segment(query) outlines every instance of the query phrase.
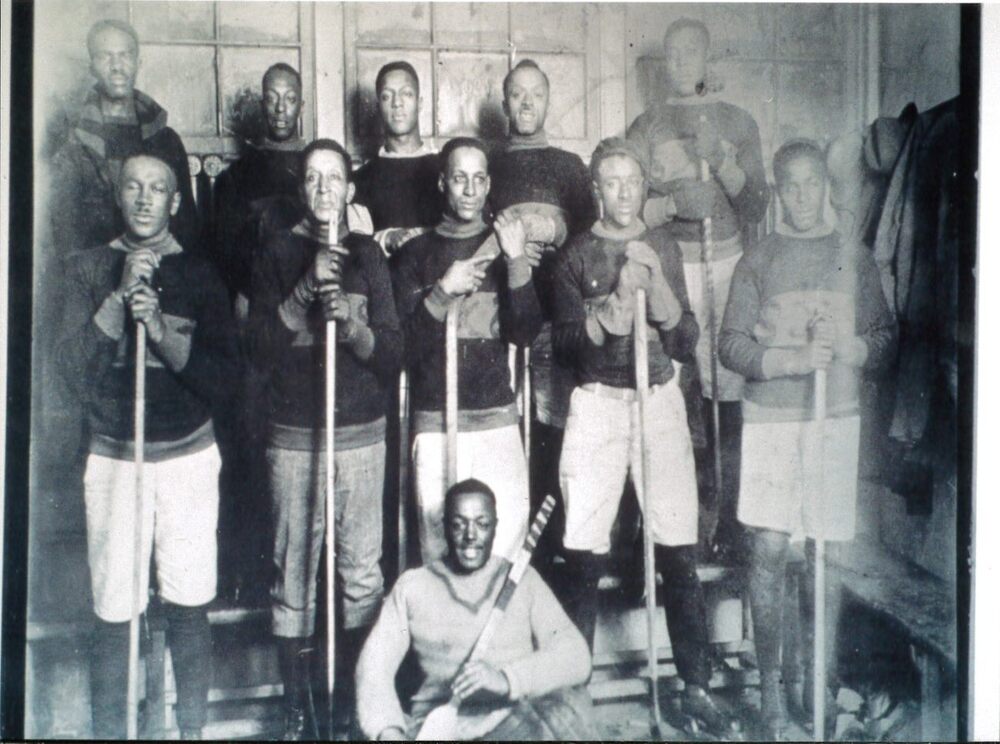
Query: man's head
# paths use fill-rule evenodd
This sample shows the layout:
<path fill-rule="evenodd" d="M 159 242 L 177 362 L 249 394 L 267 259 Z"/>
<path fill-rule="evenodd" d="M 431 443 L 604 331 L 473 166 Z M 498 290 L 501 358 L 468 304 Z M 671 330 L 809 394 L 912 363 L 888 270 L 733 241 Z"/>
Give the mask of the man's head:
<path fill-rule="evenodd" d="M 780 147 L 773 158 L 773 170 L 783 214 L 783 221 L 798 232 L 806 232 L 822 223 L 827 185 L 827 171 L 825 155 L 819 145 L 808 139 L 791 140 Z"/>
<path fill-rule="evenodd" d="M 704 85 L 710 37 L 706 25 L 701 21 L 684 18 L 673 22 L 668 28 L 664 37 L 664 47 L 668 75 L 672 94 L 678 96 L 690 96 L 700 92 Z"/>
<path fill-rule="evenodd" d="M 108 99 L 117 101 L 132 96 L 139 64 L 139 40 L 136 31 L 126 22 L 106 18 L 94 24 L 87 35 L 87 46 L 90 59 L 90 70 L 96 79 L 101 94 Z"/>
<path fill-rule="evenodd" d="M 381 119 L 386 134 L 402 136 L 416 132 L 419 128 L 419 115 L 422 105 L 417 74 L 413 66 L 404 61 L 395 61 L 382 66 L 376 77 L 376 92 Z"/>
<path fill-rule="evenodd" d="M 149 155 L 134 155 L 125 160 L 122 167 L 117 197 L 128 235 L 135 240 L 145 240 L 157 237 L 169 230 L 169 218 L 178 212 L 181 200 L 176 175 L 169 165 L 157 157 Z"/>
<path fill-rule="evenodd" d="M 495 536 L 497 520 L 495 495 L 485 483 L 475 479 L 468 479 L 455 484 L 445 493 L 444 518 L 445 535 L 448 547 L 447 559 L 452 568 L 459 573 L 471 573 L 481 568 L 490 557 Z"/>
<path fill-rule="evenodd" d="M 345 207 L 353 198 L 355 187 L 351 180 L 351 160 L 349 155 L 341 145 L 332 139 L 316 139 L 303 150 L 301 157 L 302 177 L 301 196 L 312 220 L 318 223 L 327 223 L 335 219 L 339 222 L 344 219 Z"/>
<path fill-rule="evenodd" d="M 609 138 L 600 142 L 591 159 L 591 172 L 594 194 L 600 203 L 603 222 L 619 229 L 628 227 L 641 217 L 641 210 L 646 191 L 646 174 L 643 156 L 636 146 L 624 138 Z"/>
<path fill-rule="evenodd" d="M 503 83 L 504 100 L 503 109 L 508 118 L 511 133 L 527 136 L 543 130 L 548 108 L 550 87 L 548 78 L 533 60 L 523 59 L 505 77 Z"/>
<path fill-rule="evenodd" d="M 281 142 L 291 139 L 297 135 L 298 121 L 303 102 L 301 75 L 287 63 L 277 63 L 268 68 L 262 79 L 262 101 L 269 137 L 273 140 Z"/>
<path fill-rule="evenodd" d="M 442 149 L 439 158 L 441 169 L 439 180 L 439 188 L 446 198 L 448 212 L 462 222 L 473 222 L 481 217 L 490 188 L 490 178 L 488 174 L 488 156 L 484 145 L 478 139 L 463 137 L 450 140 Z"/>

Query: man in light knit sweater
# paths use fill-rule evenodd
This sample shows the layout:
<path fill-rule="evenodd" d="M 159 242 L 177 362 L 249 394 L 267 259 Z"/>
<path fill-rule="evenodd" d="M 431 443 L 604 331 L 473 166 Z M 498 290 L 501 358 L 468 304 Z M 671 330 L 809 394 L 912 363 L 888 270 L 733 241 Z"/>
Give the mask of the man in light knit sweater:
<path fill-rule="evenodd" d="M 758 223 L 766 211 L 768 196 L 757 125 L 748 112 L 723 101 L 706 87 L 706 64 L 710 40 L 707 27 L 700 21 L 681 19 L 670 25 L 663 40 L 669 84 L 668 95 L 635 120 L 626 135 L 641 148 L 650 166 L 650 197 L 643 208 L 643 219 L 651 229 L 664 224 L 681 249 L 688 296 L 702 332 L 695 352 L 701 385 L 703 417 L 709 432 L 709 449 L 699 451 L 700 472 L 711 473 L 716 437 L 712 436 L 711 377 L 709 315 L 701 254 L 702 248 L 702 219 L 711 217 L 714 246 L 712 266 L 716 331 L 720 327 L 732 273 L 744 247 L 742 232 Z M 741 377 L 719 364 L 717 368 L 722 468 L 722 484 L 714 484 L 718 522 L 714 547 L 718 559 L 736 560 L 742 535 L 734 511 L 739 488 L 740 416 Z M 709 163 L 710 177 L 706 183 L 701 180 L 701 161 Z"/>
<path fill-rule="evenodd" d="M 526 225 L 529 258 L 534 266 L 534 279 L 545 322 L 531 347 L 530 372 L 533 411 L 526 411 L 524 416 L 532 416 L 530 466 L 532 509 L 537 509 L 547 494 L 559 494 L 558 465 L 573 379 L 572 372 L 553 358 L 551 339 L 552 298 L 552 276 L 557 252 L 569 237 L 588 229 L 596 218 L 589 175 L 579 156 L 549 145 L 545 129 L 550 87 L 548 77 L 532 59 L 522 59 L 503 80 L 504 110 L 508 118 L 509 134 L 503 149 L 491 157 L 490 170 L 491 181 L 490 204 L 494 213 L 520 216 Z M 545 573 L 558 549 L 563 513 L 560 499 L 552 516 L 550 529 L 543 536 L 534 554 L 533 564 Z"/>
<path fill-rule="evenodd" d="M 325 540 L 326 519 L 336 519 L 336 568 L 339 668 L 348 682 L 356 655 L 377 613 L 384 587 L 379 563 L 382 543 L 382 499 L 385 453 L 385 391 L 400 369 L 402 339 L 384 255 L 371 237 L 348 232 L 344 207 L 353 195 L 348 154 L 337 142 L 320 138 L 302 150 L 302 194 L 306 215 L 297 225 L 268 234 L 254 271 L 251 315 L 252 359 L 266 375 L 270 425 L 267 452 L 275 527 L 273 557 L 276 578 L 272 588 L 272 631 L 277 638 L 286 707 L 286 738 L 304 736 L 310 674 L 309 656 L 315 629 L 318 569 Z M 335 515 L 325 514 L 324 412 L 325 408 L 324 369 L 327 321 L 337 320 L 335 440 Z M 350 706 L 337 704 L 338 714 Z"/>
<path fill-rule="evenodd" d="M 140 595 L 143 611 L 148 597 L 150 557 L 154 549 L 159 593 L 167 620 L 178 693 L 177 717 L 182 739 L 197 739 L 205 722 L 212 650 L 207 608 L 216 591 L 216 533 L 220 460 L 211 419 L 212 407 L 226 399 L 240 373 L 235 335 L 224 286 L 209 263 L 183 249 L 169 231 L 169 218 L 178 211 L 181 200 L 176 175 L 164 160 L 142 154 L 123 161 L 117 194 L 126 232 L 108 244 L 71 254 L 67 260 L 63 318 L 57 340 L 60 371 L 87 411 L 91 438 L 84 479 L 88 550 L 96 622 L 91 669 L 91 692 L 95 740 L 125 737 L 128 640 L 131 599 L 135 505 L 134 425 L 135 343 L 137 324 L 143 324 L 147 335 L 145 417 Z"/>
<path fill-rule="evenodd" d="M 540 576 L 529 566 L 508 605 L 492 642 L 479 660 L 468 662 L 468 657 L 498 597 L 511 564 L 492 551 L 497 524 L 496 498 L 487 484 L 470 478 L 451 487 L 445 496 L 444 529 L 448 548 L 446 555 L 418 569 L 405 572 L 390 593 L 359 660 L 357 675 L 358 718 L 364 735 L 376 740 L 411 740 L 430 711 L 457 695 L 461 699 L 456 739 L 519 740 L 590 740 L 598 738 L 592 724 L 590 700 L 582 686 L 591 672 L 590 655 L 583 639 Z M 393 682 L 404 658 L 412 649 L 423 678 L 405 714 Z"/>
<path fill-rule="evenodd" d="M 415 433 L 413 456 L 422 558 L 425 564 L 441 558 L 445 545 L 441 524 L 446 473 L 445 388 L 445 321 L 449 306 L 458 302 L 458 423 L 457 466 L 459 478 L 476 477 L 489 483 L 496 493 L 499 518 L 496 552 L 512 559 L 526 534 L 529 509 L 527 468 L 517 424 L 517 415 L 508 362 L 509 343 L 527 347 L 536 338 L 542 319 L 526 251 L 526 231 L 520 219 L 499 216 L 492 229 L 482 218 L 491 183 L 484 144 L 472 138 L 455 138 L 442 149 L 439 188 L 448 203 L 442 220 L 433 230 L 414 239 L 403 251 L 395 278 L 397 304 L 406 335 L 406 358 L 411 377 Z"/>
<path fill-rule="evenodd" d="M 756 649 L 761 678 L 763 732 L 768 740 L 781 740 L 787 719 L 781 687 L 785 688 L 796 711 L 807 715 L 812 701 L 811 670 L 802 679 L 780 679 L 783 594 L 789 541 L 820 536 L 829 541 L 846 541 L 854 538 L 859 446 L 858 389 L 861 371 L 876 372 L 889 361 L 895 332 L 873 259 L 866 249 L 843 240 L 822 218 L 828 181 L 824 152 L 811 141 L 787 142 L 775 155 L 773 167 L 784 221 L 760 244 L 747 251 L 736 267 L 720 339 L 722 362 L 746 378 L 743 401 L 744 428 L 739 520 L 751 530 L 750 588 Z M 820 426 L 813 422 L 815 371 L 827 370 L 826 421 Z M 827 658 L 834 658 L 837 590 L 831 590 L 827 619 Z M 805 648 L 811 648 L 812 598 L 806 590 L 802 605 Z M 812 578 L 803 587 L 811 590 Z"/>
<path fill-rule="evenodd" d="M 634 317 L 636 290 L 647 292 L 649 382 L 651 386 L 646 417 L 646 482 L 651 486 L 646 498 L 655 546 L 655 569 L 662 575 L 667 623 L 679 675 L 684 680 L 683 711 L 719 735 L 733 735 L 735 723 L 720 711 L 707 689 L 712 670 L 704 596 L 696 571 L 695 548 L 698 537 L 698 501 L 693 450 L 675 362 L 689 360 L 698 337 L 698 326 L 688 306 L 678 245 L 662 230 L 648 230 L 639 216 L 646 191 L 645 158 L 639 149 L 627 140 L 610 137 L 599 144 L 590 163 L 594 191 L 601 204 L 601 217 L 588 232 L 575 238 L 559 257 L 556 276 L 554 345 L 558 354 L 575 361 L 578 387 L 572 393 L 559 471 L 566 512 L 564 552 L 573 575 L 570 614 L 593 645 L 598 583 L 625 482 L 630 472 L 641 502 L 644 485 L 635 475 L 641 454 L 634 356 Z"/>

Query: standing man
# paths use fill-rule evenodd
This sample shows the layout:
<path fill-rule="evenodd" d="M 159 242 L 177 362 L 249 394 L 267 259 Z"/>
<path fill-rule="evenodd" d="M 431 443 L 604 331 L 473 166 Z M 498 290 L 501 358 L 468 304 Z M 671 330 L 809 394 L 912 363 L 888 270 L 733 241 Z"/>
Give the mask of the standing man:
<path fill-rule="evenodd" d="M 210 408 L 226 398 L 238 373 L 238 355 L 225 289 L 208 262 L 185 251 L 169 232 L 169 221 L 182 205 L 176 177 L 167 162 L 149 155 L 126 157 L 119 175 L 118 201 L 126 227 L 125 234 L 103 246 L 68 256 L 63 318 L 58 339 L 60 371 L 86 408 L 91 436 L 84 480 L 88 549 L 96 622 L 91 670 L 94 739 L 125 738 L 129 622 L 131 611 L 135 501 L 134 428 L 135 328 L 141 322 L 148 337 L 146 396 L 145 463 L 143 473 L 140 595 L 144 609 L 149 587 L 149 559 L 154 548 L 160 598 L 164 606 L 178 690 L 177 717 L 182 739 L 197 739 L 205 722 L 212 648 L 206 607 L 216 591 L 216 533 L 220 458 L 213 432 Z"/>
<path fill-rule="evenodd" d="M 536 265 L 534 279 L 545 323 L 531 347 L 530 365 L 533 411 L 524 411 L 526 417 L 533 417 L 530 459 L 531 509 L 535 512 L 547 494 L 559 494 L 558 464 L 573 382 L 572 373 L 553 358 L 551 339 L 553 275 L 556 252 L 570 236 L 588 229 L 595 219 L 593 198 L 587 169 L 579 156 L 549 145 L 545 130 L 550 88 L 548 78 L 533 60 L 523 59 L 509 72 L 503 83 L 504 108 L 509 124 L 509 136 L 502 151 L 492 158 L 490 202 L 494 213 L 520 217 L 528 234 L 528 252 Z M 557 549 L 561 519 L 555 514 L 554 527 L 544 535 L 535 553 L 537 566 L 547 568 Z"/>
<path fill-rule="evenodd" d="M 485 146 L 473 138 L 455 138 L 442 149 L 439 188 L 448 202 L 444 216 L 434 230 L 414 239 L 401 256 L 396 278 L 397 303 L 406 333 L 406 354 L 412 381 L 415 437 L 413 449 L 421 550 L 425 565 L 439 559 L 446 550 L 442 522 L 445 482 L 445 320 L 450 304 L 462 303 L 458 321 L 458 422 L 457 465 L 459 479 L 473 477 L 489 483 L 496 494 L 498 521 L 496 551 L 512 560 L 527 530 L 529 508 L 527 468 L 517 424 L 517 413 L 508 362 L 508 343 L 526 347 L 534 340 L 541 324 L 541 313 L 525 249 L 525 229 L 520 220 L 500 216 L 494 226 L 500 249 L 491 250 L 493 231 L 483 220 L 483 210 L 491 187 Z"/>
<path fill-rule="evenodd" d="M 700 20 L 680 19 L 671 24 L 664 37 L 668 85 L 667 98 L 637 118 L 627 132 L 650 164 L 650 193 L 643 210 L 643 219 L 650 229 L 667 224 L 669 233 L 680 245 L 688 294 L 702 332 L 696 350 L 705 422 L 712 426 L 711 357 L 718 352 L 710 348 L 709 310 L 702 263 L 703 219 L 711 218 L 714 247 L 711 269 L 714 286 L 714 315 L 717 334 L 721 323 L 733 272 L 743 250 L 742 230 L 755 226 L 767 211 L 768 195 L 757 125 L 748 112 L 723 101 L 708 91 L 705 80 L 710 39 L 707 27 Z M 717 363 L 720 433 L 709 432 L 710 448 L 721 442 L 722 484 L 714 484 L 718 522 L 714 550 L 718 558 L 729 561 L 739 546 L 741 532 L 735 512 L 739 489 L 742 377 Z M 702 472 L 711 471 L 715 451 L 709 449 L 702 459 Z M 710 179 L 701 181 L 701 161 L 709 163 Z"/>
<path fill-rule="evenodd" d="M 379 565 L 382 541 L 382 499 L 385 453 L 385 391 L 398 371 L 402 354 L 402 340 L 386 262 L 378 246 L 369 237 L 347 232 L 346 206 L 355 191 L 350 179 L 350 156 L 333 140 L 317 139 L 303 150 L 301 197 L 306 215 L 297 225 L 270 233 L 255 264 L 251 321 L 253 359 L 266 376 L 270 425 L 267 452 L 275 527 L 274 564 L 276 579 L 272 587 L 272 631 L 277 638 L 286 705 L 286 740 L 304 736 L 310 679 L 309 658 L 315 628 L 318 572 L 328 519 L 335 519 L 338 601 L 341 658 L 336 665 L 346 680 L 353 676 L 354 660 L 377 613 L 383 590 L 383 577 Z M 325 331 L 327 320 L 337 320 L 335 443 L 335 515 L 325 515 L 324 388 Z"/>
<path fill-rule="evenodd" d="M 151 98 L 134 87 L 140 61 L 138 35 L 129 24 L 116 20 L 101 20 L 94 24 L 87 36 L 90 70 L 97 82 L 85 99 L 79 118 L 68 139 L 56 153 L 52 165 L 51 219 L 54 243 L 63 253 L 105 245 L 121 235 L 125 227 L 116 202 L 123 162 L 129 157 L 138 154 L 152 155 L 166 162 L 176 176 L 180 204 L 170 221 L 170 231 L 187 251 L 198 249 L 198 219 L 192 191 L 186 151 L 180 138 L 167 124 L 167 112 Z"/>

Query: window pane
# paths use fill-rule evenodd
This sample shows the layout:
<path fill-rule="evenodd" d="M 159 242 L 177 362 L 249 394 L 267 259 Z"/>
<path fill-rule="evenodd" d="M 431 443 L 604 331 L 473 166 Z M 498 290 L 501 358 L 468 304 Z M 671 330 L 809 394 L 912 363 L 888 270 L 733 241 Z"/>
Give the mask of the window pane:
<path fill-rule="evenodd" d="M 512 40 L 518 48 L 519 56 L 525 56 L 520 47 L 547 50 L 581 51 L 585 48 L 586 34 L 586 22 L 584 5 L 575 3 L 512 3 L 510 7 Z"/>
<path fill-rule="evenodd" d="M 508 57 L 503 54 L 441 52 L 438 56 L 438 77 L 436 117 L 436 135 L 442 137 L 461 135 L 475 135 L 490 139 L 499 139 L 505 136 L 507 124 L 502 109 L 502 81 L 508 70 Z"/>
<path fill-rule="evenodd" d="M 143 62 L 139 72 L 139 87 L 154 97 L 169 113 L 168 123 L 180 134 L 205 135 L 216 135 L 216 112 L 214 68 L 214 48 L 206 46 L 187 46 L 183 47 L 148 44 L 143 46 L 142 53 Z"/>
<path fill-rule="evenodd" d="M 532 56 L 550 80 L 550 98 L 545 127 L 547 134 L 554 138 L 582 139 L 586 137 L 586 67 L 584 57 L 576 55 L 536 54 Z"/>
<path fill-rule="evenodd" d="M 299 38 L 299 9 L 297 3 L 273 2 L 219 2 L 221 36 L 223 40 L 236 41 L 248 41 L 297 42 Z"/>
<path fill-rule="evenodd" d="M 273 63 L 284 62 L 299 70 L 299 55 L 297 49 L 279 48 L 244 48 L 222 47 L 220 51 L 219 75 L 223 105 L 223 135 L 237 137 L 240 141 L 255 140 L 264 135 L 265 127 L 260 106 L 261 94 L 261 80 L 264 73 Z"/>
<path fill-rule="evenodd" d="M 350 8 L 356 11 L 357 27 L 357 42 L 362 43 L 372 43 L 381 45 L 401 43 L 410 44 L 429 44 L 431 40 L 430 10 L 427 3 L 358 3 Z"/>
<path fill-rule="evenodd" d="M 357 53 L 358 67 L 358 82 L 355 105 L 355 137 L 353 141 L 366 153 L 375 153 L 381 141 L 382 127 L 375 93 L 375 79 L 379 69 L 385 64 L 398 60 L 408 61 L 416 70 L 419 80 L 423 105 L 419 115 L 419 123 L 422 134 L 429 137 L 433 134 L 432 121 L 433 121 L 431 56 L 430 51 L 361 49 Z"/>
<path fill-rule="evenodd" d="M 186 2 L 168 2 L 157 0 L 148 2 L 135 2 L 131 4 L 133 15 L 133 24 L 142 41 L 195 40 L 210 40 L 214 38 L 214 19 L 212 3 L 200 1 Z"/>
<path fill-rule="evenodd" d="M 506 48 L 508 39 L 508 9 L 506 4 L 492 3 L 433 3 L 434 39 L 436 44 L 466 47 L 483 46 Z"/>

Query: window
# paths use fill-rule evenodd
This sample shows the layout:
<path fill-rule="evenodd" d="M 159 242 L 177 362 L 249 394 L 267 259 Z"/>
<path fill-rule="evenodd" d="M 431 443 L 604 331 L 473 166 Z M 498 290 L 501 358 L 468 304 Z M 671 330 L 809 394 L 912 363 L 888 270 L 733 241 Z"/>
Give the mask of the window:
<path fill-rule="evenodd" d="M 304 91 L 313 90 L 312 47 L 312 6 L 306 3 L 215 2 L 144 2 L 129 1 L 129 18 L 142 40 L 139 88 L 155 93 L 155 97 L 168 111 L 170 124 L 183 138 L 189 153 L 231 153 L 237 150 L 239 140 L 251 136 L 259 122 L 260 79 L 267 68 L 277 62 L 287 62 L 302 73 Z M 303 134 L 310 139 L 315 128 L 315 106 L 307 94 L 302 120 Z"/>
<path fill-rule="evenodd" d="M 419 74 L 422 91 L 421 132 L 439 147 L 448 139 L 461 134 L 499 140 L 506 134 L 506 119 L 502 110 L 502 81 L 513 61 L 529 57 L 535 60 L 550 78 L 550 106 L 545 128 L 554 144 L 589 154 L 588 143 L 597 138 L 599 109 L 592 99 L 598 89 L 598 34 L 595 7 L 581 3 L 377 3 L 363 4 L 345 3 L 347 126 L 348 145 L 355 156 L 372 155 L 379 143 L 381 130 L 374 88 L 375 75 L 382 64 L 399 59 L 409 61 Z"/>

